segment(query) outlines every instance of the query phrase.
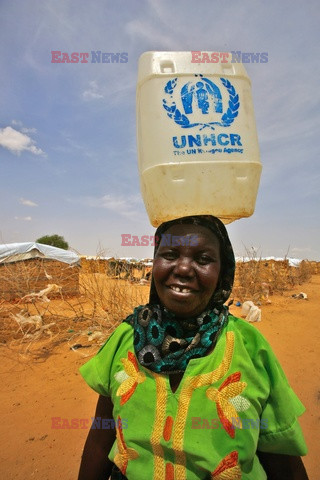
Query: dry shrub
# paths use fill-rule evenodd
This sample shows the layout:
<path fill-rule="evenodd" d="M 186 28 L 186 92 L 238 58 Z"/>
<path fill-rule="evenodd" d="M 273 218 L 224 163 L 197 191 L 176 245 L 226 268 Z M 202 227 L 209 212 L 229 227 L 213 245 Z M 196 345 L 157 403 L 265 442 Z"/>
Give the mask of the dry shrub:
<path fill-rule="evenodd" d="M 296 278 L 297 284 L 301 285 L 302 284 L 309 281 L 310 280 L 313 273 L 313 267 L 311 262 L 304 260 L 299 264 L 299 265 L 296 270 Z"/>
<path fill-rule="evenodd" d="M 262 303 L 268 300 L 269 296 L 276 293 L 282 295 L 285 291 L 289 290 L 310 280 L 313 271 L 311 262 L 305 261 L 301 261 L 298 266 L 291 266 L 288 259 L 278 260 L 266 260 L 257 257 L 255 252 L 251 252 L 251 256 L 246 256 L 250 260 L 244 259 L 240 262 L 237 262 L 235 279 L 233 291 L 233 296 L 242 302 L 248 300 Z"/>
<path fill-rule="evenodd" d="M 34 263 L 29 260 L 20 262 L 18 267 L 3 269 L 3 281 L 10 285 L 10 293 L 14 292 L 14 298 L 0 297 L 0 341 L 9 345 L 20 345 L 24 352 L 31 352 L 38 348 L 39 340 L 45 343 L 47 352 L 62 342 L 68 342 L 72 346 L 80 343 L 83 347 L 100 346 L 119 323 L 132 311 L 134 306 L 147 302 L 149 286 L 133 283 L 128 280 L 110 278 L 104 273 L 78 273 L 78 285 L 75 294 L 71 295 L 65 276 L 63 286 L 59 289 L 46 295 L 41 295 L 43 284 L 39 282 L 39 278 L 45 274 L 50 278 L 45 277 L 46 285 L 54 284 L 58 287 L 62 278 L 48 272 L 47 263 L 42 264 L 43 272 L 39 272 L 38 266 L 35 276 Z"/>
<path fill-rule="evenodd" d="M 76 295 L 79 291 L 79 275 L 80 267 L 77 265 L 70 265 L 58 261 L 41 258 L 32 258 L 28 260 L 0 264 L 0 299 L 14 302 L 33 292 L 38 292 L 48 286 L 48 284 L 57 284 L 63 288 L 64 296 L 71 296 Z"/>

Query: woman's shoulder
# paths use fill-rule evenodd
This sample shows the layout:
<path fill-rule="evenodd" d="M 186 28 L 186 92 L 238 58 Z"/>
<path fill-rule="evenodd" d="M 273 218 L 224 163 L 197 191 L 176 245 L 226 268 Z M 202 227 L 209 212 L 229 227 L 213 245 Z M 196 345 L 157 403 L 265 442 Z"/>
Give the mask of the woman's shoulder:
<path fill-rule="evenodd" d="M 115 362 L 119 362 L 121 358 L 127 356 L 127 351 L 133 348 L 133 330 L 130 324 L 123 322 L 119 325 L 118 325 L 99 350 L 96 355 L 80 367 L 80 372 L 83 377 L 90 387 L 100 394 L 106 396 L 110 396 L 110 381 L 112 369 Z"/>
<path fill-rule="evenodd" d="M 245 320 L 230 314 L 228 320 L 226 327 L 226 331 L 233 331 L 237 339 L 237 343 L 241 343 L 246 349 L 252 352 L 252 355 L 259 352 L 264 351 L 272 353 L 272 349 L 269 343 L 264 336 L 256 327 Z"/>
<path fill-rule="evenodd" d="M 249 335 L 256 336 L 260 338 L 264 338 L 264 337 L 255 326 L 246 320 L 242 318 L 236 317 L 235 315 L 229 314 L 228 317 L 228 325 L 233 329 L 238 331 L 238 330 L 244 334 L 245 333 Z"/>
<path fill-rule="evenodd" d="M 132 341 L 133 331 L 133 327 L 127 322 L 124 321 L 117 326 L 106 340 L 99 350 L 98 354 L 99 353 L 107 349 L 109 350 L 112 345 L 114 349 L 117 347 Z"/>
<path fill-rule="evenodd" d="M 114 329 L 109 337 L 109 339 L 112 337 L 120 337 L 126 335 L 132 334 L 133 329 L 129 322 L 125 322 L 127 321 L 122 321 L 121 323 L 117 325 L 115 329 Z"/>
<path fill-rule="evenodd" d="M 264 338 L 262 334 L 257 330 L 257 328 L 247 321 L 241 318 L 237 317 L 232 314 L 228 314 L 228 324 L 229 328 L 246 333 L 250 334 L 251 335 L 255 335 L 260 336 Z"/>
<path fill-rule="evenodd" d="M 241 365 L 242 371 L 250 372 L 252 378 L 252 368 L 254 368 L 255 372 L 259 372 L 259 379 L 264 378 L 267 383 L 276 378 L 280 381 L 287 385 L 288 382 L 283 371 L 278 359 L 269 343 L 257 327 L 240 318 L 230 315 L 228 318 L 228 322 L 224 331 L 225 333 L 224 337 L 226 342 L 228 337 L 233 337 L 232 349 L 233 353 L 233 365 Z"/>

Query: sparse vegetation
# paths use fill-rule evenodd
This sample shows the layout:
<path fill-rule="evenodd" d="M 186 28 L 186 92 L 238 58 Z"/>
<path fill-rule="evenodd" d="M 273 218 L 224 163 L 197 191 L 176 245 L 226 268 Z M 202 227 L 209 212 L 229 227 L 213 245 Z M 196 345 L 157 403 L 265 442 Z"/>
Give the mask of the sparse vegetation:
<path fill-rule="evenodd" d="M 283 295 L 285 291 L 309 281 L 313 273 L 317 273 L 317 269 L 313 262 L 303 261 L 297 266 L 291 266 L 288 259 L 278 260 L 265 260 L 257 257 L 255 252 L 251 253 L 247 252 L 246 260 L 237 263 L 236 269 L 236 273 L 233 291 L 233 296 L 242 302 L 246 300 L 251 300 L 255 302 L 263 302 L 269 296 L 276 294 Z"/>
<path fill-rule="evenodd" d="M 96 347 L 102 344 L 114 329 L 132 310 L 137 304 L 146 303 L 148 296 L 148 286 L 136 284 L 127 280 L 110 278 L 104 273 L 77 273 L 78 284 L 76 289 L 75 280 L 75 270 L 80 268 L 62 264 L 60 268 L 56 267 L 54 275 L 45 261 L 28 260 L 0 266 L 0 284 L 7 285 L 7 290 L 2 289 L 0 296 L 0 342 L 15 345 L 23 345 L 23 352 L 32 352 L 37 343 L 40 339 L 51 348 L 63 342 L 68 342 L 71 346 L 79 342 L 84 345 Z M 42 276 L 51 277 L 46 279 L 47 289 L 40 282 L 42 268 Z M 68 283 L 72 284 L 72 290 L 68 287 Z M 50 289 L 50 285 L 55 287 Z"/>
<path fill-rule="evenodd" d="M 105 271 L 101 270 L 105 263 L 98 260 L 95 267 L 95 261 L 90 261 L 90 267 L 82 270 L 78 267 L 64 266 L 49 270 L 50 264 L 43 260 L 28 260 L 0 266 L 0 284 L 7 287 L 1 288 L 0 301 L 0 342 L 21 346 L 22 351 L 32 354 L 35 348 L 39 355 L 39 339 L 47 345 L 47 351 L 51 351 L 56 345 L 65 342 L 72 346 L 76 344 L 97 349 L 105 340 L 119 323 L 138 305 L 148 302 L 149 285 L 130 280 L 131 275 L 123 275 L 120 271 L 118 279 L 111 275 L 114 269 Z M 308 281 L 313 273 L 317 273 L 317 263 L 304 261 L 297 267 L 291 267 L 288 260 L 278 261 L 272 260 L 268 261 L 252 257 L 250 261 L 237 262 L 235 283 L 231 298 L 242 301 L 249 300 L 262 303 L 273 294 L 283 294 L 287 290 Z"/>

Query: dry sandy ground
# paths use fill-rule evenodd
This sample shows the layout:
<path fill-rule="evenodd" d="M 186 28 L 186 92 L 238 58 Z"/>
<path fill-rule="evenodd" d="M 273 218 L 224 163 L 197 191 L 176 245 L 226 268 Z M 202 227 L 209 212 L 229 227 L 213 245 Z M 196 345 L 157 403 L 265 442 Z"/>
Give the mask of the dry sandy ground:
<path fill-rule="evenodd" d="M 88 350 L 71 351 L 69 344 L 63 343 L 52 354 L 37 361 L 27 361 L 19 354 L 4 346 L 0 348 L 2 366 L 1 373 L 1 394 L 2 414 L 1 429 L 0 478 L 22 480 L 36 479 L 43 480 L 76 480 L 82 450 L 88 429 L 52 429 L 52 417 L 88 419 L 89 423 L 94 411 L 97 395 L 87 387 L 78 372 L 79 366 L 85 362 Z M 262 306 L 262 322 L 255 325 L 268 339 L 280 361 L 294 389 L 308 410 L 301 418 L 301 422 L 309 449 L 309 453 L 304 460 L 311 480 L 317 480 L 320 476 L 320 465 L 318 449 L 320 442 L 320 428 L 318 361 L 317 349 L 319 342 L 318 314 L 320 306 L 320 275 L 313 277 L 311 282 L 294 291 L 286 292 L 284 296 L 272 297 L 272 304 Z M 308 294 L 308 301 L 291 298 L 291 293 L 299 293 L 300 289 Z M 232 306 L 232 313 L 240 316 L 240 308 Z"/>

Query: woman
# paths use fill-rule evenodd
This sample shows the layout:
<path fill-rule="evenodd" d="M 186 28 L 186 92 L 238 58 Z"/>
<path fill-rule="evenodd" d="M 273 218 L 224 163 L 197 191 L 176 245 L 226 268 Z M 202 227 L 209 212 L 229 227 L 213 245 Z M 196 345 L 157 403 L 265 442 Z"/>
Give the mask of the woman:
<path fill-rule="evenodd" d="M 225 227 L 217 218 L 209 216 L 179 218 L 158 227 L 149 304 L 138 307 L 115 331 L 96 356 L 81 368 L 81 372 L 88 384 L 100 394 L 95 417 L 106 419 L 114 418 L 115 429 L 91 428 L 84 449 L 78 480 L 100 480 L 108 478 L 112 470 L 112 478 L 135 480 L 214 479 L 272 479 L 306 480 L 307 476 L 299 455 L 306 454 L 306 447 L 297 418 L 305 409 L 290 387 L 282 370 L 269 345 L 259 332 L 246 322 L 231 316 L 224 304 L 231 293 L 235 267 L 234 255 Z"/>

